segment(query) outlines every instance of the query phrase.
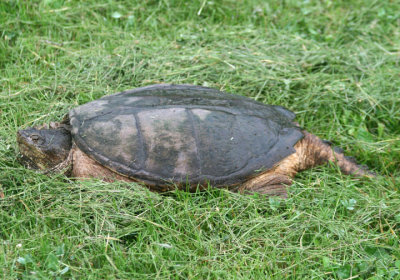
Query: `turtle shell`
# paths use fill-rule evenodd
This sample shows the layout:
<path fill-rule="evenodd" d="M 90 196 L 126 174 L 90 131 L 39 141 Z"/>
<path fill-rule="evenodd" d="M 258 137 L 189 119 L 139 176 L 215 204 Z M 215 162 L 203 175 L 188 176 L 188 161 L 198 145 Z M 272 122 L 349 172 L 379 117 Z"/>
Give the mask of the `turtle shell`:
<path fill-rule="evenodd" d="M 210 88 L 188 85 L 171 85 L 165 84 L 144 87 L 122 92 L 101 98 L 73 109 L 69 113 L 74 141 L 79 148 L 95 160 L 108 168 L 128 177 L 137 179 L 151 185 L 164 185 L 168 182 L 196 184 L 209 182 L 215 186 L 235 184 L 245 181 L 259 172 L 270 169 L 282 159 L 295 152 L 294 146 L 303 136 L 301 130 L 292 123 L 295 114 L 283 107 L 263 104 L 244 97 L 225 93 Z"/>

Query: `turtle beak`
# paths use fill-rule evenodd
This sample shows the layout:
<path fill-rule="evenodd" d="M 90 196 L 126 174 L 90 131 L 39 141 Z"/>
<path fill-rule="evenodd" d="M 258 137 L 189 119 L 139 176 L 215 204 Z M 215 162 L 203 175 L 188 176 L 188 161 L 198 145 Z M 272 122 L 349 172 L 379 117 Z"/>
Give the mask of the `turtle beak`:
<path fill-rule="evenodd" d="M 17 158 L 18 162 L 22 164 L 25 168 L 32 169 L 36 169 L 36 170 L 40 169 L 33 160 L 32 160 L 28 157 L 21 154 L 19 154 L 19 156 Z"/>
<path fill-rule="evenodd" d="M 26 132 L 25 134 L 24 130 L 18 130 L 17 133 L 17 142 L 20 143 L 21 143 L 21 140 L 26 137 Z"/>
<path fill-rule="evenodd" d="M 29 141 L 29 128 L 25 130 L 18 130 L 17 133 L 17 142 L 18 144 L 22 144 L 27 141 Z"/>
<path fill-rule="evenodd" d="M 27 142 L 29 142 L 29 134 L 28 130 L 33 128 L 28 128 L 25 130 L 18 130 L 17 133 L 17 141 L 19 148 L 19 153 L 17 157 L 18 162 L 19 162 L 24 166 L 30 169 L 39 169 L 35 162 L 26 155 L 25 154 L 29 150 L 29 146 L 27 146 Z"/>

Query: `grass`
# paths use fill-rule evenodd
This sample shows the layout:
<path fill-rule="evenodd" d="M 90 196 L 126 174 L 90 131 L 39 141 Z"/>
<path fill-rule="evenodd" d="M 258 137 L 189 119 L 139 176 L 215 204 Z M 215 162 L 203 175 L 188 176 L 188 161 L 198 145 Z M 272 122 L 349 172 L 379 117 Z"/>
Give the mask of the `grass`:
<path fill-rule="evenodd" d="M 396 1 L 294 1 L 231 0 L 221 1 L 194 0 L 132 1 L 70 1 L 54 0 L 32 1 L 4 0 L 0 5 L 0 279 L 338 279 L 400 279 L 400 207 L 400 84 L 399 69 L 400 47 L 400 4 Z M 161 195 L 132 184 L 72 181 L 62 176 L 47 177 L 25 169 L 16 160 L 18 152 L 15 137 L 17 129 L 61 119 L 73 107 L 111 93 L 160 82 L 199 84 L 250 97 L 262 102 L 286 106 L 296 112 L 298 123 L 324 139 L 329 139 L 379 174 L 376 179 L 358 179 L 343 175 L 333 166 L 323 166 L 297 175 L 286 200 L 234 194 L 224 190 L 211 189 L 205 192 L 191 193 L 176 191 Z"/>

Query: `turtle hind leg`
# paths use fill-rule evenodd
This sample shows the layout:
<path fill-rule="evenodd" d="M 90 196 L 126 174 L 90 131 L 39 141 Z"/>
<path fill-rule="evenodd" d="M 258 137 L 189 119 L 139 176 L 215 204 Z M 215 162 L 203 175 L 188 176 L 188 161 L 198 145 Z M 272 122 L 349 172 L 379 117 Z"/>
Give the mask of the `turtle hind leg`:
<path fill-rule="evenodd" d="M 246 194 L 250 194 L 257 193 L 268 196 L 279 196 L 285 198 L 287 197 L 287 189 L 288 185 L 291 185 L 292 181 L 290 177 L 285 175 L 279 174 L 274 171 L 269 171 L 246 182 L 238 189 L 238 192 Z"/>
<path fill-rule="evenodd" d="M 272 169 L 260 174 L 257 176 L 248 180 L 238 188 L 238 192 L 243 193 L 251 194 L 252 193 L 257 193 L 268 196 L 279 196 L 285 198 L 287 197 L 287 189 L 292 183 L 292 178 L 296 175 L 299 162 L 299 153 L 296 152 L 282 160 Z"/>
<path fill-rule="evenodd" d="M 339 166 L 343 173 L 371 177 L 375 176 L 364 167 L 357 164 L 354 158 L 345 156 L 342 150 L 338 149 L 332 149 L 331 144 L 303 130 L 305 137 L 295 145 L 296 152 L 285 158 L 276 164 L 272 169 L 260 174 L 256 177 L 249 179 L 236 190 L 242 193 L 258 193 L 269 196 L 276 196 L 287 197 L 287 187 L 291 185 L 293 177 L 300 171 L 308 169 L 329 162 L 333 162 Z"/>

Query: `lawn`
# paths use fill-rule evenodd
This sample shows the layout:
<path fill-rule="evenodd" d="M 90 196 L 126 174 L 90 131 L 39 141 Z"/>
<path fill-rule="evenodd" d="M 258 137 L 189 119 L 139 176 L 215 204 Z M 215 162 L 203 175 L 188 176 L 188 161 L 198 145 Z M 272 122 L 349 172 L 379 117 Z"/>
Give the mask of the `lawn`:
<path fill-rule="evenodd" d="M 272 0 L 221 0 L 99 1 L 45 0 L 41 1 L 3 0 L 0 6 L 0 279 L 400 279 L 400 5 L 399 1 L 327 0 Z M 58 175 L 48 177 L 23 168 L 17 160 L 16 130 L 59 120 L 73 107 L 112 93 L 155 83 L 179 83 L 202 85 L 249 97 L 264 103 L 282 105 L 296 112 L 298 122 L 309 131 L 334 143 L 378 174 L 376 179 L 357 178 L 341 174 L 335 165 L 326 165 L 299 174 L 290 188 L 288 199 L 247 196 L 216 189 L 193 193 L 175 191 L 165 194 L 153 193 L 138 185 L 118 182 L 106 183 L 96 180 L 81 182 Z"/>

